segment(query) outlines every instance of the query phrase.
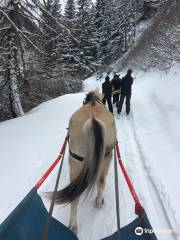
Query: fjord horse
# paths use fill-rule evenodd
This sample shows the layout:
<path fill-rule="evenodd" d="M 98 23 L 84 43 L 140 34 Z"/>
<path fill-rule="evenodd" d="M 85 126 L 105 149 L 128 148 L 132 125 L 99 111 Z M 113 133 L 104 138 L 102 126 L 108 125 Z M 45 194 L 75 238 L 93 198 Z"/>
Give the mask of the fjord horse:
<path fill-rule="evenodd" d="M 87 94 L 82 107 L 75 112 L 70 119 L 68 131 L 69 137 L 69 154 L 70 176 L 70 184 L 63 189 L 57 192 L 56 199 L 56 203 L 71 203 L 71 213 L 69 227 L 73 232 L 77 233 L 77 207 L 80 196 L 86 189 L 88 193 L 97 183 L 97 196 L 95 200 L 95 207 L 101 208 L 104 202 L 103 196 L 103 192 L 105 185 L 105 180 L 112 156 L 112 151 L 116 142 L 116 131 L 115 122 L 112 113 L 101 103 L 100 94 L 95 91 Z"/>

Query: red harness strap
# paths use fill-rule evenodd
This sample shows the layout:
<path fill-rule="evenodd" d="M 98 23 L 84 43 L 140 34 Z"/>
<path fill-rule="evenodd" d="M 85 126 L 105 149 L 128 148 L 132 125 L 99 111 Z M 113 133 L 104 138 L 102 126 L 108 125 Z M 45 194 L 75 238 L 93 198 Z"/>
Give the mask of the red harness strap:
<path fill-rule="evenodd" d="M 128 175 L 124 166 L 121 158 L 120 149 L 117 141 L 116 146 L 116 150 L 118 158 L 118 161 L 121 169 L 125 178 L 127 184 L 134 200 L 135 204 L 135 213 L 138 214 L 142 211 L 144 211 L 144 209 L 141 204 L 136 193 L 134 188 Z"/>
<path fill-rule="evenodd" d="M 55 167 L 61 159 L 65 151 L 68 139 L 67 137 L 66 137 L 62 147 L 60 153 L 56 159 L 53 163 L 49 168 L 39 180 L 34 187 L 37 189 L 41 186 L 46 179 Z"/>

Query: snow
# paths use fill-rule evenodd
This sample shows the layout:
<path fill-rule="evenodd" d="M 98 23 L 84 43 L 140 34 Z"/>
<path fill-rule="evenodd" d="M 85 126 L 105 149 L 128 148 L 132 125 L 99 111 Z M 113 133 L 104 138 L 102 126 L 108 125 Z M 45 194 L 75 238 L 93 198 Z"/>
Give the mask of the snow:
<path fill-rule="evenodd" d="M 180 168 L 180 150 L 179 146 L 180 138 L 180 125 L 178 124 L 180 116 L 180 94 L 179 96 L 180 83 L 179 79 L 180 73 L 180 67 L 174 66 L 169 73 L 153 72 L 134 72 L 136 77 L 134 81 L 130 116 L 126 117 L 125 113 L 125 109 L 123 109 L 120 119 L 116 119 L 116 111 L 115 116 L 122 157 L 125 166 L 141 202 L 146 211 L 153 228 L 158 231 L 174 230 L 172 234 L 162 233 L 157 234 L 159 240 L 169 240 L 180 239 L 179 235 L 180 225 L 180 210 L 179 206 L 180 198 L 180 189 L 178 185 Z M 68 121 L 73 112 L 81 106 L 85 96 L 85 92 L 99 88 L 104 80 L 105 72 L 103 78 L 97 81 L 95 76 L 88 78 L 84 84 L 84 93 L 68 94 L 42 104 L 23 116 L 19 118 L 0 123 L 0 153 L 1 151 L 0 184 L 1 193 L 0 202 L 1 207 L 0 216 L 1 223 L 6 217 L 35 184 L 45 171 L 56 158 L 66 135 L 68 125 Z M 84 200 L 82 197 L 78 210 L 78 236 L 80 240 L 97 240 L 109 235 L 116 231 L 115 197 L 114 188 L 114 179 L 113 164 L 111 164 L 104 193 L 105 203 L 101 210 L 94 208 L 95 191 Z M 121 226 L 126 225 L 135 218 L 133 200 L 119 169 L 119 185 Z M 54 189 L 55 181 L 57 174 L 57 167 L 42 186 L 39 191 L 47 208 L 49 208 L 49 203 L 43 196 L 44 192 Z M 54 216 L 68 226 L 69 216 L 70 211 L 69 206 L 56 206 L 54 210 Z M 67 152 L 66 154 L 62 174 L 60 180 L 60 187 L 65 186 L 69 182 L 68 169 Z M 121 76 L 125 73 L 120 73 Z"/>

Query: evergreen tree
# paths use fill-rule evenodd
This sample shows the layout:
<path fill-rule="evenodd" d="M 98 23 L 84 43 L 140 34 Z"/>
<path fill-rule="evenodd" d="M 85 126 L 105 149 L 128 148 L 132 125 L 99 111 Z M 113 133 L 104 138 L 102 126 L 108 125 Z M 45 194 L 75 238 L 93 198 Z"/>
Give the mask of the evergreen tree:
<path fill-rule="evenodd" d="M 77 3 L 77 28 L 76 26 L 79 42 L 79 56 L 80 62 L 84 64 L 83 68 L 89 72 L 91 72 L 95 70 L 94 66 L 95 56 L 94 54 L 96 50 L 95 51 L 96 48 L 94 40 L 93 23 L 92 21 L 94 18 L 93 14 L 92 9 L 93 6 L 91 1 L 89 0 L 78 0 Z"/>
<path fill-rule="evenodd" d="M 60 76 L 61 72 L 61 66 L 59 65 L 58 58 L 59 58 L 58 53 L 58 46 L 61 40 L 62 35 L 62 31 L 61 27 L 57 24 L 57 21 L 60 21 L 62 17 L 61 14 L 61 5 L 59 1 L 59 0 L 48 0 L 44 1 L 44 8 L 42 9 L 42 13 L 40 21 L 41 23 L 41 29 L 43 33 L 45 42 L 44 45 L 44 50 L 47 54 L 43 56 L 40 61 L 41 63 L 41 67 L 45 77 L 46 81 L 53 81 L 53 79 L 57 79 Z M 62 84 L 63 86 L 63 81 Z"/>
<path fill-rule="evenodd" d="M 42 51 L 32 42 L 35 37 L 31 30 L 36 31 L 36 27 L 32 20 L 32 13 L 26 9 L 20 0 L 8 0 L 4 1 L 4 5 L 0 7 L 0 21 L 1 25 L 0 34 L 1 38 L 0 39 L 0 43 L 2 47 L 2 53 L 5 57 L 5 63 L 3 71 L 7 73 L 4 75 L 4 79 L 7 83 L 9 87 L 9 92 L 7 92 L 8 97 L 9 95 L 10 109 L 11 113 L 13 117 L 20 116 L 24 114 L 22 106 L 22 103 L 21 99 L 24 92 L 19 89 L 23 90 L 25 87 L 25 69 L 26 67 L 24 59 L 25 46 L 32 46 L 37 49 L 35 50 Z M 24 85 L 24 87 L 21 86 Z"/>
<path fill-rule="evenodd" d="M 135 16 L 136 23 L 137 23 L 143 18 L 144 14 L 144 1 L 138 0 L 134 0 L 134 4 Z"/>
<path fill-rule="evenodd" d="M 56 18 L 61 18 L 61 7 L 60 0 L 53 0 L 55 1 L 51 1 L 53 2 L 52 5 L 52 15 Z"/>
<path fill-rule="evenodd" d="M 64 32 L 64 38 L 60 45 L 59 46 L 59 56 L 62 63 L 63 71 L 63 76 L 72 76 L 72 77 L 76 75 L 78 70 L 77 71 L 78 65 L 76 59 L 76 58 L 78 51 L 78 44 Z M 75 1 L 73 0 L 67 0 L 65 7 L 64 20 L 64 21 L 73 34 L 76 35 L 76 29 L 75 31 L 76 21 L 76 10 Z"/>
<path fill-rule="evenodd" d="M 98 44 L 98 56 L 99 64 L 108 64 L 110 59 L 109 58 L 111 43 L 111 3 L 107 0 L 97 0 L 96 5 L 96 15 L 95 19 L 97 32 Z"/>
<path fill-rule="evenodd" d="M 19 74 L 20 68 L 18 58 L 18 42 L 20 41 L 19 36 L 16 34 L 18 29 L 8 22 L 6 22 L 6 32 L 4 33 L 4 37 L 5 43 L 4 41 L 4 46 L 7 50 L 7 57 L 6 59 L 7 63 L 6 67 L 7 73 L 7 79 L 9 84 L 10 94 L 10 99 L 12 114 L 14 117 L 23 115 L 24 113 L 23 112 L 19 90 Z M 16 26 L 20 27 L 19 24 L 18 13 L 19 9 L 18 2 L 13 1 L 9 1 L 8 6 L 7 4 L 7 9 L 5 9 L 3 13 L 3 18 L 7 13 L 7 19 L 12 22 Z"/>
<path fill-rule="evenodd" d="M 127 0 L 126 2 L 122 0 L 112 0 L 112 14 L 111 18 L 112 28 L 112 42 L 111 55 L 116 59 L 122 55 L 123 53 L 127 51 L 128 47 L 130 47 L 134 42 L 134 41 L 136 34 L 136 25 L 140 17 L 140 13 L 138 16 L 138 14 L 142 9 L 142 4 L 140 8 L 139 0 Z"/>
<path fill-rule="evenodd" d="M 71 76 L 78 76 L 87 75 L 91 73 L 95 70 L 95 66 L 94 62 L 95 54 L 94 56 L 96 46 L 93 40 L 93 29 L 92 31 L 93 17 L 92 6 L 92 2 L 89 0 L 79 0 L 77 3 L 77 11 L 75 16 L 73 20 L 69 19 L 69 12 L 65 12 L 65 16 L 64 21 L 65 19 L 66 24 L 71 30 L 72 34 L 78 39 L 78 43 L 71 38 L 70 38 L 65 33 L 65 40 L 61 44 L 59 48 L 59 53 L 61 60 L 63 64 L 64 73 Z M 66 9 L 69 9 L 67 5 L 66 5 Z M 68 0 L 67 4 L 69 4 Z M 74 10 L 73 13 L 74 15 Z"/>
<path fill-rule="evenodd" d="M 67 0 L 65 7 L 65 13 L 64 15 L 67 20 L 73 20 L 75 18 L 76 12 L 75 1 L 73 0 Z"/>
<path fill-rule="evenodd" d="M 112 26 L 111 31 L 111 42 L 112 40 L 111 57 L 112 55 L 115 59 L 119 57 L 120 57 L 123 51 L 124 43 L 124 36 L 123 32 L 124 22 L 124 14 L 122 10 L 122 8 L 121 1 L 117 0 L 112 0 L 112 13 L 111 20 Z"/>

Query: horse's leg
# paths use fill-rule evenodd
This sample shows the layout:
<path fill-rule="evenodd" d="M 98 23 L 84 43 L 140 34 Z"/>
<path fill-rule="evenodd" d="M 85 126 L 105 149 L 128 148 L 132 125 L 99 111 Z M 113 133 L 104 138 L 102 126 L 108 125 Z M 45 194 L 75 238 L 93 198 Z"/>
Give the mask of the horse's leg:
<path fill-rule="evenodd" d="M 75 233 L 77 233 L 77 208 L 79 200 L 80 197 L 78 197 L 72 202 L 71 203 L 71 208 L 70 219 L 69 226 L 70 230 L 74 232 Z M 71 157 L 69 157 L 70 169 L 70 179 L 71 183 L 75 178 L 77 178 L 80 173 L 80 172 L 82 168 L 82 164 L 81 162 L 77 162 L 77 160 L 75 160 Z"/>
<path fill-rule="evenodd" d="M 98 180 L 97 185 L 97 189 L 98 193 L 96 198 L 95 201 L 95 205 L 97 208 L 101 208 L 104 202 L 103 193 L 104 188 L 105 184 L 105 176 L 104 178 L 103 173 Z"/>
<path fill-rule="evenodd" d="M 105 186 L 105 179 L 108 171 L 112 156 L 112 152 L 110 152 L 105 158 L 103 162 L 101 167 L 100 172 L 97 183 L 97 189 L 98 193 L 96 198 L 95 201 L 95 205 L 97 208 L 101 208 L 104 203 L 103 193 Z"/>

